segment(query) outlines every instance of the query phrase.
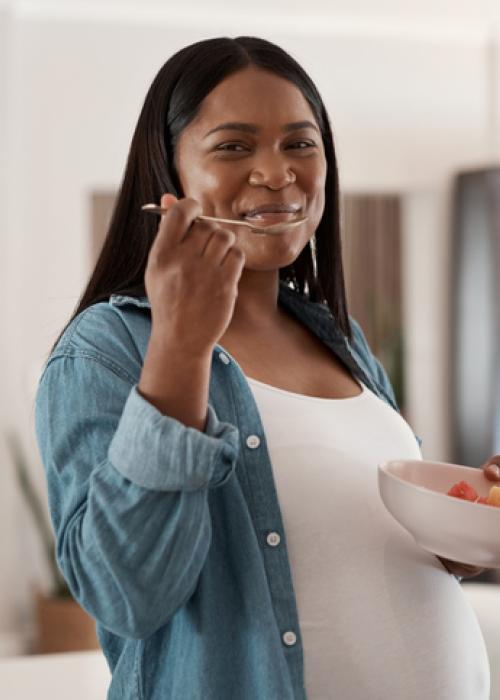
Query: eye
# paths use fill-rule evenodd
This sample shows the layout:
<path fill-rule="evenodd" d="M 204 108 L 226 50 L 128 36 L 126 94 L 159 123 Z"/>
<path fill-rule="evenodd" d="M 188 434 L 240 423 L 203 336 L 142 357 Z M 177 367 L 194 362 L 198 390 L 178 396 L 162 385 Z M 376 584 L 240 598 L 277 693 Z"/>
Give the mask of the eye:
<path fill-rule="evenodd" d="M 231 142 L 227 143 L 219 144 L 214 150 L 218 151 L 235 152 L 239 152 L 244 151 L 248 147 L 240 143 Z"/>
<path fill-rule="evenodd" d="M 293 149 L 300 150 L 308 148 L 314 147 L 317 145 L 313 142 L 301 140 L 288 145 L 287 148 L 291 148 Z"/>

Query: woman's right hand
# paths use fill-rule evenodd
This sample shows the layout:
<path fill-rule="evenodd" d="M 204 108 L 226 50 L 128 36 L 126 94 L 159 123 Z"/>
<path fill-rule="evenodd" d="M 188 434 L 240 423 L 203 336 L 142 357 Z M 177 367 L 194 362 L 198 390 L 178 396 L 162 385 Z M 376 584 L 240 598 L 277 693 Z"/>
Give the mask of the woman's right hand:
<path fill-rule="evenodd" d="M 152 309 L 152 332 L 157 340 L 182 344 L 183 350 L 193 355 L 205 355 L 212 350 L 231 322 L 237 297 L 238 284 L 245 262 L 245 256 L 241 248 L 235 245 L 236 235 L 230 230 L 221 228 L 212 222 L 194 221 L 197 216 L 203 213 L 200 204 L 192 198 L 177 199 L 174 195 L 166 194 L 161 197 L 161 206 L 169 209 L 161 218 L 157 235 L 149 253 L 145 274 L 145 287 Z"/>

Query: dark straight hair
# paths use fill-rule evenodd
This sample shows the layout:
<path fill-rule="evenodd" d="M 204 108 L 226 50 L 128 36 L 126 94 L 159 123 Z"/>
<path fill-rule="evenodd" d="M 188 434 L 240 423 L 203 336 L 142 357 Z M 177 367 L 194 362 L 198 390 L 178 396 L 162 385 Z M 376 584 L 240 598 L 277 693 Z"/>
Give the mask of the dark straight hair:
<path fill-rule="evenodd" d="M 327 163 L 324 212 L 315 234 L 313 246 L 306 245 L 293 264 L 280 269 L 278 276 L 311 301 L 325 303 L 346 337 L 352 338 L 347 308 L 341 250 L 340 215 L 338 174 L 333 138 L 326 110 L 316 86 L 301 66 L 279 46 L 261 38 L 243 36 L 235 38 L 215 38 L 197 42 L 178 51 L 163 65 L 150 86 L 134 132 L 124 174 L 103 246 L 88 283 L 70 319 L 52 347 L 51 353 L 67 327 L 76 316 L 91 305 L 109 299 L 111 294 L 127 294 L 133 296 L 145 296 L 144 276 L 149 252 L 157 232 L 158 220 L 141 212 L 141 206 L 148 202 L 159 202 L 162 195 L 168 191 L 179 198 L 184 196 L 174 165 L 174 151 L 181 132 L 196 116 L 203 100 L 223 79 L 240 70 L 253 66 L 269 71 L 293 83 L 301 92 L 311 107 L 321 131 Z"/>

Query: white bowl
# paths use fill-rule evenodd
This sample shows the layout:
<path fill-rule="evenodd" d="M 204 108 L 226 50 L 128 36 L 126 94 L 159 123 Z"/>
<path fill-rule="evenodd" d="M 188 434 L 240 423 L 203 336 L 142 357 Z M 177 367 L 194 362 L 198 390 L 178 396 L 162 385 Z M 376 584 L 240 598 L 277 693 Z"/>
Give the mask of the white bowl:
<path fill-rule="evenodd" d="M 484 476 L 482 469 L 440 462 L 408 461 L 387 461 L 378 466 L 378 486 L 383 503 L 394 518 L 412 535 L 419 546 L 434 554 L 454 561 L 486 568 L 500 568 L 500 508 L 468 501 L 446 495 L 450 488 L 458 482 L 464 480 L 475 488 L 479 496 L 487 496 L 493 483 Z"/>

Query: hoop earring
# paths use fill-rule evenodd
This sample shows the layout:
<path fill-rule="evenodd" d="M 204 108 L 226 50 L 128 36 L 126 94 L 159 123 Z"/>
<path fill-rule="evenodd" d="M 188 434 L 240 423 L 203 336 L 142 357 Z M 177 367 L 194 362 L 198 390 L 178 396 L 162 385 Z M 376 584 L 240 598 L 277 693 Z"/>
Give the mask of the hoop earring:
<path fill-rule="evenodd" d="M 317 266 L 317 255 L 316 240 L 316 236 L 315 233 L 311 239 L 310 239 L 309 243 L 311 254 L 313 269 L 314 276 L 316 279 L 318 275 Z"/>

